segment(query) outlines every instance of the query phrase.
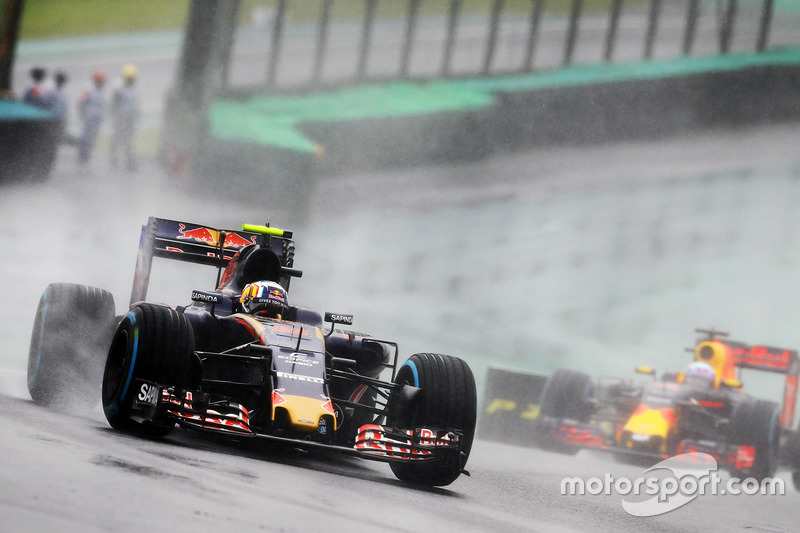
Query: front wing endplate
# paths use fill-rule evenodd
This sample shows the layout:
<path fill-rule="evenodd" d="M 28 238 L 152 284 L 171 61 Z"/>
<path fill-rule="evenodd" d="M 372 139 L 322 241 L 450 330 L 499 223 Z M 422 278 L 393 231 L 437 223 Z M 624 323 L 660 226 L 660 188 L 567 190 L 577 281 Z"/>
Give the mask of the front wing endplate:
<path fill-rule="evenodd" d="M 451 453 L 460 454 L 460 435 L 456 432 L 448 430 L 429 428 L 417 428 L 409 430 L 374 424 L 367 424 L 360 427 L 356 436 L 354 448 L 366 456 L 374 458 L 383 458 L 387 460 L 418 461 L 441 459 L 443 454 Z"/>

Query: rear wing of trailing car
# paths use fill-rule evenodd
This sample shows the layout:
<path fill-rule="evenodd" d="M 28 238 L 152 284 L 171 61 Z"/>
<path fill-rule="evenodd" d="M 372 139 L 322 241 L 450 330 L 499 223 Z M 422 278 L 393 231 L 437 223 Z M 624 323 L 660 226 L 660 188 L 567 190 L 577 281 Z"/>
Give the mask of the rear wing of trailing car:
<path fill-rule="evenodd" d="M 288 290 L 289 279 L 293 276 L 300 276 L 300 272 L 292 268 L 295 248 L 291 232 L 273 227 L 243 224 L 242 230 L 227 230 L 186 222 L 150 217 L 146 225 L 142 226 L 139 248 L 131 296 L 131 304 L 146 300 L 153 258 L 157 257 L 217 267 L 219 275 L 238 251 L 250 245 L 270 248 L 279 259 L 281 266 L 281 284 Z"/>
<path fill-rule="evenodd" d="M 760 345 L 752 346 L 746 345 L 739 343 L 731 343 L 729 344 L 733 358 L 735 366 L 741 368 L 747 368 L 784 374 L 798 376 L 798 352 L 786 349 Z"/>
<path fill-rule="evenodd" d="M 721 346 L 729 357 L 734 367 L 740 369 L 751 369 L 782 374 L 786 376 L 783 403 L 781 415 L 781 425 L 786 428 L 791 427 L 794 417 L 798 393 L 798 384 L 800 380 L 800 361 L 797 351 L 763 345 L 752 345 L 724 338 L 728 335 L 722 332 L 699 329 L 695 331 L 708 335 L 705 339 L 700 339 L 694 351 L 699 355 L 706 345 L 710 351 L 715 351 L 715 346 Z"/>

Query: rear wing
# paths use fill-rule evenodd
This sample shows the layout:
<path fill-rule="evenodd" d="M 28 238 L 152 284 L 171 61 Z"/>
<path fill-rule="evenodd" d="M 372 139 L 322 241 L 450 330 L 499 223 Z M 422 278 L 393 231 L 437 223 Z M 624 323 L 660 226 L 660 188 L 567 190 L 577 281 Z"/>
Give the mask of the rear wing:
<path fill-rule="evenodd" d="M 734 366 L 740 368 L 745 368 L 798 376 L 798 351 L 761 345 L 750 346 L 744 343 L 724 339 L 714 338 L 713 341 L 725 345 L 730 351 Z"/>
<path fill-rule="evenodd" d="M 266 226 L 243 225 L 243 230 L 224 230 L 192 223 L 150 217 L 146 225 L 142 226 L 135 273 L 131 296 L 131 304 L 146 300 L 153 258 L 158 257 L 216 267 L 219 275 L 234 255 L 246 246 L 257 244 L 271 249 L 279 258 L 281 265 L 281 283 L 288 291 L 289 279 L 293 276 L 299 276 L 300 272 L 293 269 L 294 245 L 291 232 Z"/>
<path fill-rule="evenodd" d="M 782 409 L 780 418 L 782 427 L 787 428 L 791 427 L 793 423 L 800 379 L 800 362 L 797 351 L 761 345 L 751 345 L 723 338 L 726 334 L 713 331 L 697 330 L 698 332 L 708 334 L 707 338 L 698 343 L 698 347 L 703 342 L 714 342 L 726 347 L 734 366 L 741 369 L 745 368 L 782 374 L 786 376 Z"/>

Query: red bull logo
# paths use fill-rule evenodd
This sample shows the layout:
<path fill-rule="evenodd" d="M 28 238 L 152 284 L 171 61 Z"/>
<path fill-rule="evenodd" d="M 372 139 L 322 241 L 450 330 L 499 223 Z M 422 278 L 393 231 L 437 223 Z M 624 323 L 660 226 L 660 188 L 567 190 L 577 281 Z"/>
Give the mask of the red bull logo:
<path fill-rule="evenodd" d="M 184 240 L 191 240 L 207 244 L 211 246 L 219 246 L 220 231 L 205 227 L 199 227 L 187 229 L 185 224 L 180 223 L 178 228 L 179 234 L 176 238 Z M 249 239 L 234 232 L 226 233 L 224 248 L 240 248 L 252 244 L 256 244 L 256 236 L 251 236 Z"/>
<path fill-rule="evenodd" d="M 240 248 L 252 244 L 256 244 L 256 236 L 251 236 L 249 240 L 246 238 L 234 232 L 231 232 L 226 235 L 225 242 L 225 247 Z"/>
<path fill-rule="evenodd" d="M 266 297 L 270 299 L 279 303 L 285 303 L 286 301 L 285 295 L 282 291 L 275 289 L 271 289 L 268 293 Z"/>

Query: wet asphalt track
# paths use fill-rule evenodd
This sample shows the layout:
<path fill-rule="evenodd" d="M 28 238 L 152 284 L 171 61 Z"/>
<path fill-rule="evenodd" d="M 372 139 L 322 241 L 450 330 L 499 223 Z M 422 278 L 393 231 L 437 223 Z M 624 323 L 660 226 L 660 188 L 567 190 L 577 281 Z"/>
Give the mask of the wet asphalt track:
<path fill-rule="evenodd" d="M 515 472 L 510 464 L 493 466 L 494 474 L 479 466 L 473 478 L 464 478 L 446 489 L 413 489 L 398 484 L 386 465 L 335 456 L 310 455 L 294 451 L 261 454 L 198 440 L 187 434 L 164 442 L 144 442 L 109 431 L 99 411 L 84 417 L 61 416 L 41 410 L 25 400 L 3 397 L 3 456 L 15 458 L 2 469 L 3 487 L 15 489 L 0 502 L 5 531 L 46 531 L 57 525 L 68 531 L 198 530 L 203 531 L 344 531 L 377 527 L 389 531 L 440 530 L 451 528 L 466 530 L 539 530 L 568 529 L 549 508 L 541 513 L 534 486 L 527 486 L 523 472 Z M 499 453 L 504 463 L 508 450 L 490 444 L 485 450 Z M 476 456 L 476 463 L 493 464 L 491 457 Z"/>
<path fill-rule="evenodd" d="M 449 487 L 432 489 L 408 487 L 396 481 L 386 465 L 335 455 L 309 454 L 295 450 L 255 451 L 245 447 L 212 442 L 190 433 L 177 432 L 163 441 L 145 441 L 109 430 L 99 409 L 83 414 L 60 414 L 41 409 L 29 400 L 0 395 L 0 454 L 2 458 L 0 505 L 4 532 L 75 531 L 278 531 L 282 532 L 325 531 L 340 532 L 378 528 L 385 531 L 672 531 L 796 531 L 798 493 L 781 496 L 701 496 L 682 508 L 658 517 L 636 518 L 624 513 L 619 495 L 561 496 L 560 483 L 565 476 L 603 477 L 606 472 L 635 479 L 643 470 L 588 455 L 569 457 L 477 440 L 469 466 L 472 476 L 460 478 Z"/>
<path fill-rule="evenodd" d="M 316 185 L 304 220 L 294 220 L 288 202 L 243 206 L 223 199 L 189 195 L 148 163 L 134 176 L 113 172 L 99 156 L 89 175 L 76 172 L 72 152 L 62 152 L 53 180 L 45 184 L 2 188 L 0 199 L 5 299 L 0 318 L 0 513 L 3 531 L 348 531 L 375 528 L 392 531 L 598 531 L 796 531 L 800 496 L 788 483 L 786 496 L 705 496 L 661 517 L 632 518 L 623 511 L 620 496 L 561 496 L 563 477 L 639 476 L 643 469 L 584 454 L 571 458 L 478 440 L 468 467 L 472 474 L 443 489 L 425 490 L 400 485 L 385 464 L 292 451 L 262 452 L 220 445 L 179 431 L 164 442 L 143 441 L 110 431 L 99 410 L 58 414 L 33 405 L 25 392 L 24 375 L 30 327 L 40 291 L 50 281 L 89 283 L 113 290 L 120 311 L 127 305 L 140 224 L 153 215 L 233 226 L 242 221 L 291 220 L 298 245 L 297 264 L 306 273 L 289 292 L 294 302 L 339 312 L 354 312 L 358 329 L 400 341 L 402 357 L 425 350 L 453 353 L 470 361 L 482 390 L 485 367 L 491 364 L 546 371 L 558 365 L 580 366 L 596 373 L 624 371 L 634 362 L 657 360 L 663 368 L 682 366 L 693 326 L 730 327 L 738 338 L 798 348 L 797 239 L 797 127 L 786 127 L 646 143 L 533 151 L 467 164 L 335 178 Z M 210 286 L 214 273 L 175 270 L 161 262 L 153 279 L 153 298 L 173 304 L 187 302 L 190 289 Z M 661 250 L 653 257 L 653 235 L 661 235 Z M 475 316 L 491 320 L 476 328 Z M 492 299 L 475 299 L 473 288 Z"/>

